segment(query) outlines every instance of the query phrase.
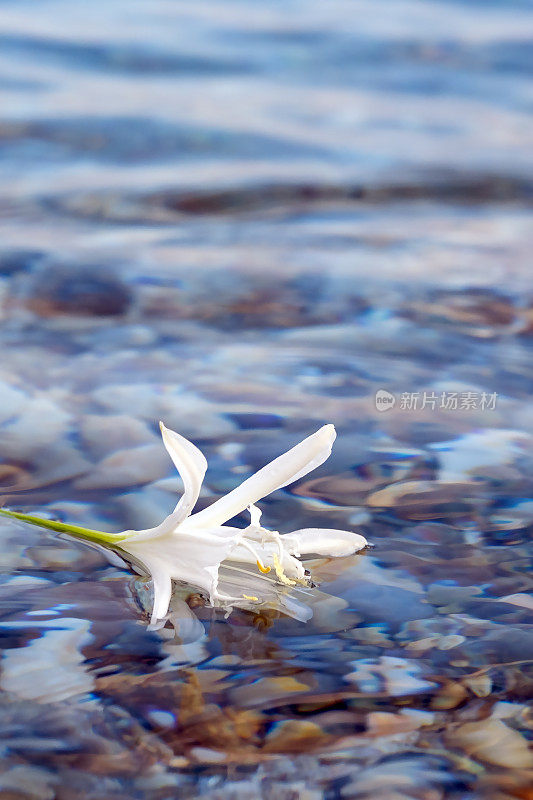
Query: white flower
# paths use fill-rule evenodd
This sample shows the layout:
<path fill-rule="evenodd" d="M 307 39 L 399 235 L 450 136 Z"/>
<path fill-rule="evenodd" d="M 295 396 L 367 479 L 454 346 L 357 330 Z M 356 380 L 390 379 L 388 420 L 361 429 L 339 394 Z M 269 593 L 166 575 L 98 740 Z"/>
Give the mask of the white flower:
<path fill-rule="evenodd" d="M 309 576 L 299 559 L 305 555 L 342 556 L 353 554 L 367 545 L 364 536 L 348 531 L 312 528 L 281 535 L 260 525 L 261 512 L 255 504 L 263 497 L 299 479 L 323 463 L 329 457 L 336 434 L 333 425 L 326 425 L 246 480 L 237 488 L 196 514 L 191 513 L 197 501 L 207 466 L 206 458 L 196 446 L 161 423 L 163 442 L 183 481 L 184 492 L 173 512 L 156 527 L 140 531 L 127 530 L 119 534 L 107 534 L 12 512 L 2 511 L 8 515 L 119 549 L 152 576 L 154 595 L 151 623 L 166 620 L 172 593 L 172 581 L 178 581 L 193 586 L 208 595 L 211 605 L 230 609 L 234 606 L 253 608 L 263 603 L 276 606 L 287 613 L 300 619 L 310 618 L 307 607 L 294 598 L 293 591 L 310 585 Z M 250 525 L 243 529 L 227 526 L 226 522 L 247 509 L 250 514 Z"/>
<path fill-rule="evenodd" d="M 287 586 L 309 585 L 309 580 L 299 557 L 310 554 L 330 556 L 345 556 L 362 549 L 367 543 L 364 537 L 353 532 L 321 529 L 305 529 L 283 535 L 265 528 L 260 524 L 261 513 L 255 503 L 266 495 L 297 480 L 323 463 L 329 457 L 336 434 L 333 425 L 327 425 L 244 481 L 239 487 L 196 514 L 190 514 L 196 503 L 208 464 L 200 450 L 182 436 L 168 429 L 161 423 L 163 442 L 181 476 L 184 486 L 184 492 L 174 511 L 157 527 L 142 531 L 125 531 L 119 547 L 141 564 L 152 576 L 154 588 L 153 623 L 164 618 L 167 613 L 172 591 L 172 580 L 182 581 L 208 593 L 211 604 L 230 608 L 234 605 L 244 606 L 243 600 L 258 604 L 264 601 L 275 583 Z M 226 522 L 246 509 L 250 511 L 250 525 L 244 529 L 227 526 Z M 235 576 L 234 584 L 242 586 L 241 592 L 227 593 L 232 571 Z M 220 567 L 225 563 L 224 578 L 221 582 Z M 256 574 L 250 574 L 250 565 Z"/>

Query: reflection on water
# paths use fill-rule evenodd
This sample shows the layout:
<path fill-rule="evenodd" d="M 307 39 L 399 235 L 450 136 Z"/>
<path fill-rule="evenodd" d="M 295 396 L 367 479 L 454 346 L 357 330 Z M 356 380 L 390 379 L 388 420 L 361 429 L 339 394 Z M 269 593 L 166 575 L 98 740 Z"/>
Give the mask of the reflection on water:
<path fill-rule="evenodd" d="M 178 483 L 158 437 L 158 419 L 200 444 L 210 466 L 202 506 L 328 421 L 340 434 L 327 466 L 262 503 L 267 526 L 284 532 L 312 526 L 360 530 L 375 546 L 369 553 L 313 565 L 321 588 L 305 591 L 314 615 L 307 624 L 267 609 L 254 614 L 237 609 L 226 619 L 185 586 L 175 597 L 176 626 L 149 632 L 150 584 L 94 548 L 12 522 L 2 521 L 0 724 L 4 744 L 2 793 L 25 798 L 335 798 L 528 798 L 533 777 L 531 700 L 533 647 L 529 541 L 533 530 L 531 372 L 533 317 L 528 238 L 532 195 L 527 38 L 529 3 L 335 0 L 331 2 L 123 2 L 76 4 L 47 0 L 38 4 L 3 2 L 0 38 L 0 189 L 2 205 L 0 259 L 0 485 L 5 505 L 32 512 L 38 509 L 84 526 L 115 530 L 153 526 L 173 507 Z M 374 397 L 380 389 L 395 396 L 394 408 L 378 411 Z"/>

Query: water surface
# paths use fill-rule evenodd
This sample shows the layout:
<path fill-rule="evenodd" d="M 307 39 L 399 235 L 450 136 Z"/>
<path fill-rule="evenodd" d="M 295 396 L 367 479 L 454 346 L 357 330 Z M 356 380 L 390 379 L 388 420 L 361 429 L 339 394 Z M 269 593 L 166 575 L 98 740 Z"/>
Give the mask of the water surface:
<path fill-rule="evenodd" d="M 150 585 L 97 549 L 13 522 L 2 522 L 0 722 L 3 760 L 2 793 L 19 798 L 326 798 L 527 798 L 533 778 L 531 699 L 533 646 L 529 543 L 533 526 L 531 374 L 531 167 L 529 2 L 430 2 L 347 0 L 292 2 L 196 2 L 31 3 L 3 1 L 0 43 L 1 346 L 0 385 L 0 483 L 5 505 L 107 530 L 154 526 L 175 504 L 180 485 L 159 439 L 158 419 L 198 443 L 210 461 L 202 506 L 328 421 L 339 433 L 332 457 L 320 470 L 262 502 L 264 523 L 283 532 L 309 526 L 357 529 L 375 545 L 363 555 L 314 565 L 321 592 L 307 624 L 273 613 L 216 612 L 187 586 L 180 591 L 193 610 L 187 630 L 147 631 Z M 395 395 L 395 408 L 380 412 L 374 398 L 380 389 Z"/>

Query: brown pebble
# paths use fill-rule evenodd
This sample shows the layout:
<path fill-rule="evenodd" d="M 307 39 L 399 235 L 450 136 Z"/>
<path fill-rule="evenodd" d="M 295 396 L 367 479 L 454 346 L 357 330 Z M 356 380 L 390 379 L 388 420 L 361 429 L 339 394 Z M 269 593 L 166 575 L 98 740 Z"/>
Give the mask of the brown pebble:
<path fill-rule="evenodd" d="M 205 606 L 205 599 L 198 593 L 191 593 L 186 599 L 188 606 L 192 609 Z"/>
<path fill-rule="evenodd" d="M 528 742 L 522 734 L 506 725 L 502 720 L 490 718 L 474 722 L 469 722 L 448 730 L 447 737 L 450 744 L 463 750 L 471 757 L 479 759 L 490 764 L 507 768 L 528 769 L 533 768 L 533 755 L 528 746 Z"/>
<path fill-rule="evenodd" d="M 131 304 L 131 293 L 128 287 L 116 276 L 97 266 L 78 267 L 69 265 L 42 268 L 32 277 L 27 288 L 27 295 L 25 299 L 25 305 L 37 314 L 44 317 L 65 316 L 115 317 L 125 314 Z"/>
<path fill-rule="evenodd" d="M 461 684 L 456 682 L 450 681 L 443 686 L 434 696 L 431 701 L 430 706 L 433 710 L 447 710 L 455 708 L 461 704 L 468 695 L 467 689 Z"/>
<path fill-rule="evenodd" d="M 266 752 L 304 752 L 322 745 L 329 739 L 328 735 L 316 724 L 308 720 L 287 720 L 278 724 L 274 729 L 267 737 L 263 750 Z"/>

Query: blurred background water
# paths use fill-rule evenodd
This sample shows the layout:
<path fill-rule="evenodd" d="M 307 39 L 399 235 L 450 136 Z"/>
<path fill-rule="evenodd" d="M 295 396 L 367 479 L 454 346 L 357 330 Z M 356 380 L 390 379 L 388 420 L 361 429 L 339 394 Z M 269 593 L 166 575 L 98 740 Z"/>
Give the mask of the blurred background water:
<path fill-rule="evenodd" d="M 532 797 L 532 612 L 529 544 L 533 527 L 532 470 L 531 100 L 531 3 L 519 0 L 329 0 L 246 0 L 72 2 L 5 0 L 0 4 L 0 317 L 0 490 L 6 506 L 111 530 L 155 525 L 174 506 L 179 483 L 159 439 L 158 419 L 201 445 L 210 467 L 201 501 L 203 506 L 325 422 L 334 422 L 340 436 L 326 466 L 262 503 L 266 526 L 286 532 L 306 525 L 358 529 L 376 546 L 369 554 L 315 566 L 322 593 L 310 622 L 235 611 L 227 620 L 184 589 L 194 613 L 187 636 L 145 629 L 150 585 L 93 548 L 15 523 L 2 521 L 0 712 L 3 798 L 151 798 L 459 799 Z M 394 408 L 376 408 L 379 390 L 394 395 Z"/>

